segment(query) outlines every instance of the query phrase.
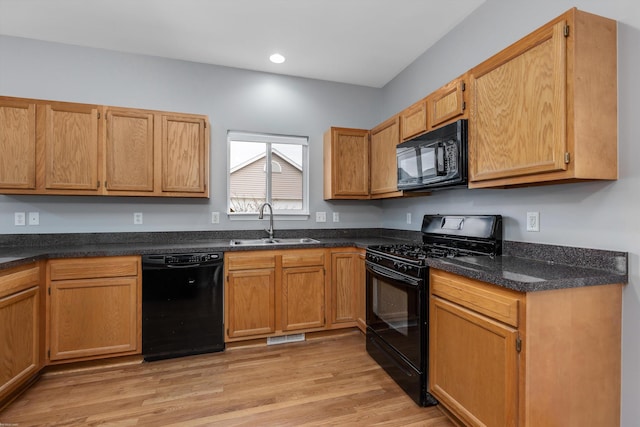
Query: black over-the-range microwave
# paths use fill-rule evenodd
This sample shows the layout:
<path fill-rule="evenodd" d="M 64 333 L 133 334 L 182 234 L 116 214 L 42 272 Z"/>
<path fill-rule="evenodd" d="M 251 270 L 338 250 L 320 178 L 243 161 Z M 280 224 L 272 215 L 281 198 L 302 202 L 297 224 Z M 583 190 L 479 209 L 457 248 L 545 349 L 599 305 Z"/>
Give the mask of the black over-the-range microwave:
<path fill-rule="evenodd" d="M 467 119 L 462 119 L 421 135 L 397 145 L 398 189 L 407 191 L 429 189 L 439 189 L 463 186 L 467 185 Z"/>

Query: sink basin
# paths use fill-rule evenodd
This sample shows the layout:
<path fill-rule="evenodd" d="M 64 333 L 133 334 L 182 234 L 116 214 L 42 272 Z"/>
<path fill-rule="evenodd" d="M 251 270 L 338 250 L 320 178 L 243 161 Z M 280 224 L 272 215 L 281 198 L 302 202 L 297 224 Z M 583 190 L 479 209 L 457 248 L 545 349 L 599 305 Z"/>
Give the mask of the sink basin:
<path fill-rule="evenodd" d="M 233 246 L 239 245 L 246 246 L 274 245 L 281 244 L 306 244 L 319 243 L 319 241 L 311 238 L 272 238 L 274 239 L 266 238 L 260 239 L 232 239 L 229 243 Z"/>
<path fill-rule="evenodd" d="M 311 238 L 274 238 L 273 241 L 278 244 L 306 244 L 319 243 L 319 241 Z"/>

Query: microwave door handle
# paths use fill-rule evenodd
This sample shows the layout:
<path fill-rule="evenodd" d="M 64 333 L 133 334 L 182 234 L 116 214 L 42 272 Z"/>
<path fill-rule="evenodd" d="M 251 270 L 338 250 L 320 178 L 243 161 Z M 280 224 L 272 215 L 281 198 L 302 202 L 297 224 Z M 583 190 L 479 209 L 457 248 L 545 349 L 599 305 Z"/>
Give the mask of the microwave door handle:
<path fill-rule="evenodd" d="M 416 163 L 417 177 L 416 177 L 418 181 L 422 181 L 422 170 L 423 172 L 422 165 L 421 148 L 418 146 L 414 148 L 415 153 Z"/>
<path fill-rule="evenodd" d="M 441 142 L 434 146 L 435 153 L 434 160 L 435 163 L 434 167 L 437 176 L 444 176 L 447 172 L 445 166 L 445 158 L 444 160 L 445 152 L 444 146 Z"/>

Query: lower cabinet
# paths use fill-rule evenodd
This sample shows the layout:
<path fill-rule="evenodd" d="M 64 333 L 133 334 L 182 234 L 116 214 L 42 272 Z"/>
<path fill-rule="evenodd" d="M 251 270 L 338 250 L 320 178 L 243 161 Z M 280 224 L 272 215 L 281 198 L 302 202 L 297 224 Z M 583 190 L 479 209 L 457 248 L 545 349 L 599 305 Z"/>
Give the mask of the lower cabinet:
<path fill-rule="evenodd" d="M 244 252 L 240 254 L 225 254 L 225 267 L 227 271 L 225 285 L 225 315 L 226 339 L 252 336 L 271 335 L 276 332 L 275 315 L 276 311 L 275 256 L 271 253 Z"/>
<path fill-rule="evenodd" d="M 429 389 L 445 408 L 466 426 L 614 426 L 620 423 L 621 330 L 621 284 L 522 293 L 434 269 L 430 270 L 430 286 Z"/>
<path fill-rule="evenodd" d="M 326 321 L 325 312 L 325 275 L 323 266 L 305 267 L 283 269 L 281 298 L 282 310 L 282 331 L 292 331 L 313 328 L 320 328 L 324 326 Z"/>
<path fill-rule="evenodd" d="M 365 296 L 364 291 L 365 287 L 364 278 L 364 251 L 353 248 L 342 248 L 332 250 L 331 255 L 331 325 L 358 326 L 363 331 L 364 319 Z"/>
<path fill-rule="evenodd" d="M 310 332 L 353 327 L 365 328 L 364 316 L 364 250 L 349 247 L 329 249 L 298 249 L 232 252 L 225 253 L 225 320 L 226 330 L 225 340 L 229 342 L 295 333 Z"/>
<path fill-rule="evenodd" d="M 141 353 L 141 272 L 140 257 L 134 256 L 86 258 L 72 259 L 58 259 L 49 261 L 47 269 L 48 303 L 48 358 L 51 363 L 66 361 L 85 360 Z"/>
<path fill-rule="evenodd" d="M 225 292 L 225 309 L 226 341 L 234 341 L 249 338 L 260 338 L 296 332 L 322 330 L 326 324 L 326 299 L 325 250 L 320 249 L 242 252 L 225 254 L 226 285 Z"/>
<path fill-rule="evenodd" d="M 0 272 L 0 408 L 11 399 L 12 394 L 36 375 L 42 366 L 42 361 L 40 357 L 40 271 L 37 263 L 10 269 Z"/>

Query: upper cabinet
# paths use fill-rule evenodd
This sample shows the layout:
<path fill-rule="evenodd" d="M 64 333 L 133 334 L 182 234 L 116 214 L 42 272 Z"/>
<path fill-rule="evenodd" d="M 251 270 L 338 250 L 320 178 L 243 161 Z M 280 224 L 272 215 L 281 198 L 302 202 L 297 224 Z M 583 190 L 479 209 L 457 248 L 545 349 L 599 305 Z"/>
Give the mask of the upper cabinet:
<path fill-rule="evenodd" d="M 369 130 L 332 127 L 324 133 L 324 199 L 369 199 Z"/>
<path fill-rule="evenodd" d="M 161 153 L 162 157 L 162 191 L 166 193 L 187 194 L 201 194 L 207 192 L 208 176 L 208 161 L 209 157 L 206 118 L 187 115 L 162 115 Z"/>
<path fill-rule="evenodd" d="M 92 105 L 65 103 L 49 103 L 38 105 L 37 130 L 37 135 L 44 148 L 45 163 L 44 168 L 45 191 L 52 190 L 61 190 L 81 191 L 87 193 L 97 193 L 100 185 L 99 178 L 101 170 L 99 147 L 99 115 L 98 106 Z"/>
<path fill-rule="evenodd" d="M 470 118 L 469 127 L 469 188 L 519 185 L 538 183 L 598 179 L 617 179 L 617 107 L 616 22 L 611 20 L 572 9 L 471 70 Z"/>
<path fill-rule="evenodd" d="M 403 193 L 397 190 L 397 174 L 396 147 L 399 142 L 400 128 L 400 116 L 395 116 L 370 130 L 332 127 L 324 133 L 324 199 L 372 199 L 403 196 Z"/>
<path fill-rule="evenodd" d="M 397 190 L 397 168 L 396 147 L 400 142 L 400 116 L 394 116 L 377 126 L 371 130 L 370 153 L 370 190 L 371 198 L 384 198 L 401 196 L 403 193 Z"/>
<path fill-rule="evenodd" d="M 36 104 L 27 100 L 23 100 L 7 98 L 0 98 L 0 153 L 0 192 L 4 189 L 13 189 L 34 190 L 36 185 Z"/>
<path fill-rule="evenodd" d="M 401 140 L 405 141 L 428 131 L 436 128 L 448 122 L 463 118 L 467 118 L 466 99 L 466 87 L 467 75 L 457 78 L 438 89 L 426 97 L 415 103 L 400 113 L 401 135 Z"/>
<path fill-rule="evenodd" d="M 0 97 L 0 148 L 5 154 L 0 162 L 0 194 L 54 194 L 195 197 L 209 197 L 209 137 L 208 120 L 206 116 L 83 104 Z"/>
<path fill-rule="evenodd" d="M 450 121 L 467 118 L 466 100 L 465 96 L 466 92 L 466 76 L 461 76 L 435 91 L 426 98 L 427 107 L 429 115 L 428 123 L 429 125 L 429 130 L 436 128 Z"/>
<path fill-rule="evenodd" d="M 126 109 L 108 107 L 105 112 L 106 128 L 105 148 L 106 164 L 105 187 L 111 193 L 122 192 L 152 192 L 154 188 L 154 117 L 152 113 Z"/>
<path fill-rule="evenodd" d="M 400 113 L 401 133 L 400 137 L 402 141 L 407 140 L 428 130 L 427 121 L 427 99 L 422 99 L 404 110 Z"/>

